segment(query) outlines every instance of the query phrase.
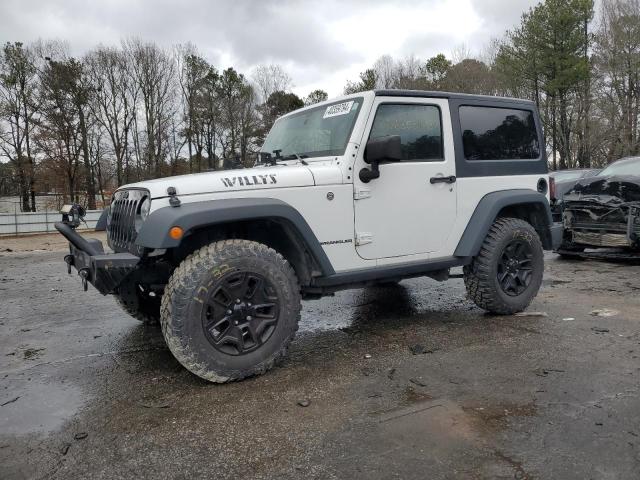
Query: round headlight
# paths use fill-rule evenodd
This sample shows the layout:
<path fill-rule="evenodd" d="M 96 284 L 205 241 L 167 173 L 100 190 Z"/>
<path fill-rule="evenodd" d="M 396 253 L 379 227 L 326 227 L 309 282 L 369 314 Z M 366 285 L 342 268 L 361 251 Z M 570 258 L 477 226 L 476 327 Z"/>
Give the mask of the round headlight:
<path fill-rule="evenodd" d="M 144 221 L 145 221 L 149 214 L 151 203 L 149 197 L 145 197 L 140 204 L 135 220 L 135 228 L 138 233 Z"/>
<path fill-rule="evenodd" d="M 140 206 L 140 215 L 143 221 L 148 217 L 150 210 L 151 202 L 149 198 L 150 197 L 145 197 L 143 201 Z"/>

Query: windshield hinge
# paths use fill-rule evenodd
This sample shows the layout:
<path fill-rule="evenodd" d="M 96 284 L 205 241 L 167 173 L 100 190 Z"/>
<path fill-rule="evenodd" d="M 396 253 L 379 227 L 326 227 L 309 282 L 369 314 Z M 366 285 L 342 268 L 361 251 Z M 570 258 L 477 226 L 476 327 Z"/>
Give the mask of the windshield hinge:
<path fill-rule="evenodd" d="M 356 235 L 356 246 L 360 246 L 368 244 L 373 242 L 373 234 L 368 232 L 357 232 Z"/>
<path fill-rule="evenodd" d="M 355 200 L 359 200 L 369 198 L 371 197 L 371 192 L 369 189 L 361 187 L 356 187 L 354 191 L 354 198 Z"/>

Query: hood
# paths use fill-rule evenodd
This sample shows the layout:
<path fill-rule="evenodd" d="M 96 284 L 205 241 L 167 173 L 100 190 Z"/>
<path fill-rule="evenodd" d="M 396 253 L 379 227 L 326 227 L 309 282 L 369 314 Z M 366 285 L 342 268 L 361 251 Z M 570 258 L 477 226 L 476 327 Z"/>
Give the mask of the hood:
<path fill-rule="evenodd" d="M 573 188 L 564 197 L 564 201 L 593 201 L 601 203 L 614 204 L 618 204 L 632 202 L 640 202 L 640 176 L 618 176 L 604 177 L 597 176 L 579 180 Z"/>
<path fill-rule="evenodd" d="M 299 164 L 294 165 L 279 165 L 271 167 L 259 167 L 244 169 L 217 171 L 168 177 L 151 180 L 125 185 L 118 189 L 143 188 L 149 190 L 152 199 L 163 197 L 167 197 L 167 190 L 170 186 L 175 188 L 178 196 L 184 195 L 264 189 L 273 189 L 277 188 L 310 186 L 314 185 L 314 176 L 311 169 Z"/>
<path fill-rule="evenodd" d="M 556 181 L 555 186 L 556 198 L 561 199 L 568 193 L 572 190 L 578 181 L 579 180 L 573 179 L 572 180 Z"/>

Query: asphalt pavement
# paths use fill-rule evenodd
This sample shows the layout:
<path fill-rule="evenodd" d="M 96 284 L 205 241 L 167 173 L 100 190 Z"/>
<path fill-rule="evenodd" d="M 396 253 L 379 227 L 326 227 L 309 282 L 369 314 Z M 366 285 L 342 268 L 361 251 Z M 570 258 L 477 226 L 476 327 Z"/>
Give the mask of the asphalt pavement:
<path fill-rule="evenodd" d="M 286 362 L 265 375 L 225 386 L 208 384 L 183 369 L 171 356 L 157 327 L 145 327 L 122 312 L 111 297 L 103 297 L 93 289 L 84 294 L 78 276 L 67 276 L 60 252 L 4 252 L 0 248 L 0 478 L 109 479 L 117 478 L 316 479 L 639 479 L 640 468 L 640 266 L 599 261 L 562 261 L 549 253 L 543 288 L 525 316 L 490 316 L 467 301 L 462 280 L 441 283 L 428 279 L 407 280 L 398 285 L 341 292 L 332 297 L 304 303 L 301 325 Z"/>

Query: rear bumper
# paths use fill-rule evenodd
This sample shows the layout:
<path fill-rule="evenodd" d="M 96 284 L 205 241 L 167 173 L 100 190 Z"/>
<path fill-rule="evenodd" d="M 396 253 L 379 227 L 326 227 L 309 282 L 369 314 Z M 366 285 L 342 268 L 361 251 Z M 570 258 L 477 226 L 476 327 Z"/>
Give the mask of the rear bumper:
<path fill-rule="evenodd" d="M 58 222 L 55 227 L 69 242 L 70 253 L 64 259 L 68 266 L 69 274 L 72 266 L 77 270 L 82 279 L 86 290 L 87 283 L 91 283 L 103 295 L 113 293 L 122 282 L 136 267 L 140 261 L 140 257 L 127 253 L 115 253 L 111 254 L 105 253 L 102 243 L 96 239 L 85 239 L 66 223 Z"/>

